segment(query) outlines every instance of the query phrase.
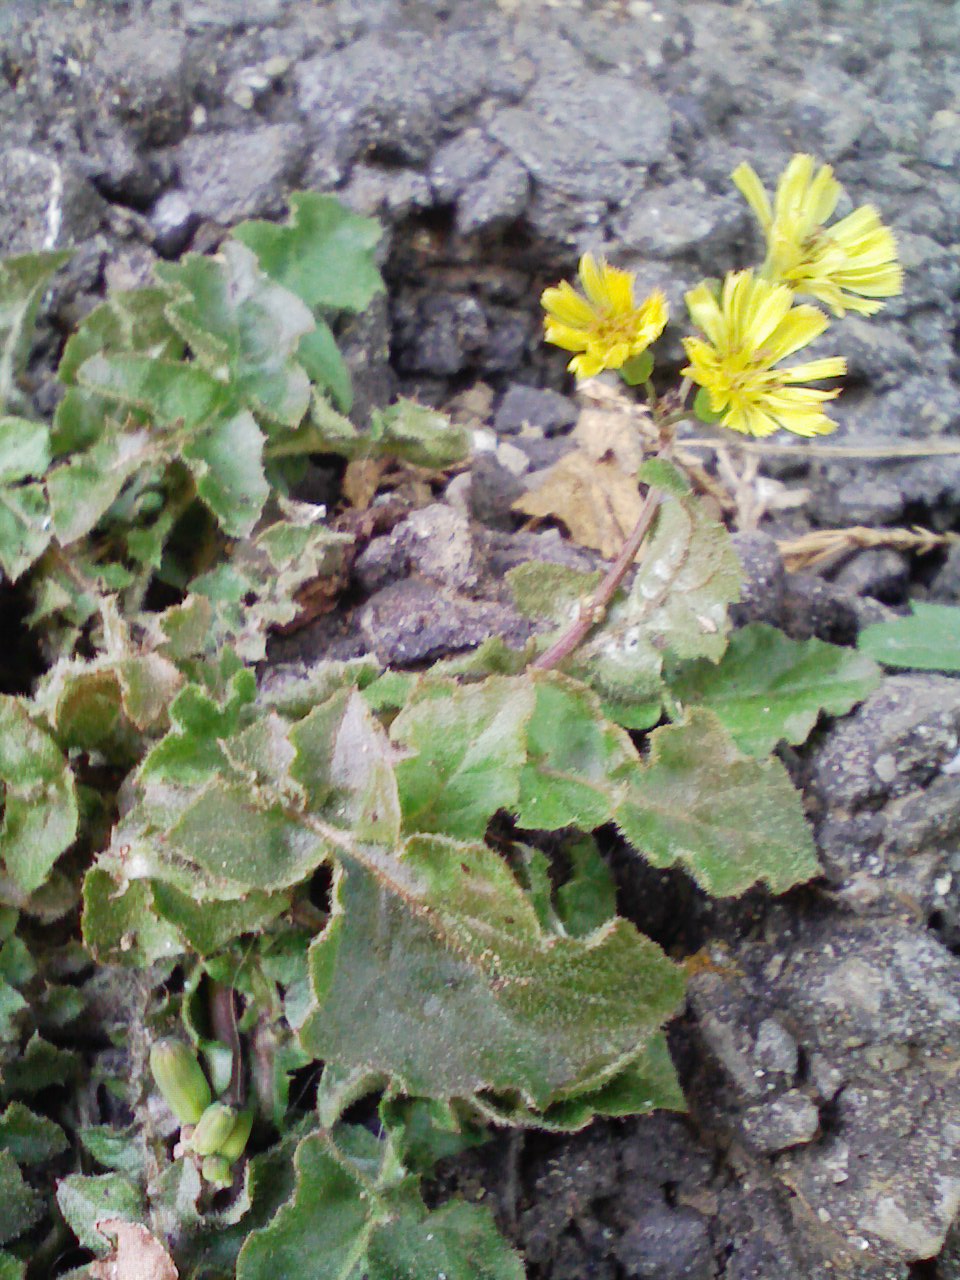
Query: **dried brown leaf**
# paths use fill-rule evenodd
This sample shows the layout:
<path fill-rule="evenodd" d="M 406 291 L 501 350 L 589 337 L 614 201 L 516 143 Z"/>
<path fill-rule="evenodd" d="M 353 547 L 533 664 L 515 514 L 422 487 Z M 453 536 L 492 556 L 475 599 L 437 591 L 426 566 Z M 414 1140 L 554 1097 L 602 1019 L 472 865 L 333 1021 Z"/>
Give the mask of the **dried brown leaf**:
<path fill-rule="evenodd" d="M 97 1222 L 97 1229 L 106 1235 L 114 1237 L 116 1242 L 112 1253 L 107 1257 L 89 1264 L 88 1273 L 93 1280 L 179 1280 L 179 1271 L 163 1245 L 142 1225 L 119 1219 Z"/>
<path fill-rule="evenodd" d="M 530 516 L 544 518 L 552 516 L 564 523 L 573 540 L 586 547 L 596 549 L 606 559 L 614 558 L 640 517 L 642 501 L 635 478 L 624 472 L 616 462 L 595 460 L 581 449 L 564 456 L 546 473 L 540 486 L 515 500 L 514 509 Z"/>

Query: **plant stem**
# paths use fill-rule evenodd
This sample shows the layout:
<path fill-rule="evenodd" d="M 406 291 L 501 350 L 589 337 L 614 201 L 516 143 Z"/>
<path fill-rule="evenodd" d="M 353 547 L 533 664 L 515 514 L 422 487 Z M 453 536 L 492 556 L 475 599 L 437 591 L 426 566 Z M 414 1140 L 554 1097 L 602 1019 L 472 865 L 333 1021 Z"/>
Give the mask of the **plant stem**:
<path fill-rule="evenodd" d="M 595 593 L 581 608 L 578 617 L 567 631 L 530 665 L 535 669 L 552 669 L 565 659 L 581 644 L 593 627 L 602 623 L 609 604 L 634 561 L 641 545 L 652 523 L 662 497 L 658 490 L 651 488 L 646 495 L 636 524 L 611 567 Z M 662 457 L 666 451 L 662 450 L 657 456 Z"/>
<path fill-rule="evenodd" d="M 237 1024 L 233 989 L 217 982 L 213 987 L 210 999 L 211 1022 L 215 1038 L 226 1045 L 230 1049 L 232 1061 L 231 1080 L 224 1099 L 237 1106 L 242 1103 L 244 1090 L 242 1049 Z"/>

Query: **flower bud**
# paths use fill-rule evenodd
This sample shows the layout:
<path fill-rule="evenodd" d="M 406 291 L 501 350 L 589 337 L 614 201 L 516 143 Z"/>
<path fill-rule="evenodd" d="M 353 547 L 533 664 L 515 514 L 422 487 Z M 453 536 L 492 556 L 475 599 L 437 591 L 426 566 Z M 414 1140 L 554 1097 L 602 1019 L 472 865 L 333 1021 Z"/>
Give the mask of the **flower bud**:
<path fill-rule="evenodd" d="M 247 1109 L 238 1114 L 235 1124 L 228 1137 L 219 1147 L 219 1154 L 232 1163 L 241 1157 L 246 1147 L 253 1125 L 253 1110 Z"/>
<path fill-rule="evenodd" d="M 165 1039 L 155 1043 L 150 1050 L 150 1067 L 158 1089 L 182 1125 L 195 1124 L 210 1104 L 212 1097 L 210 1087 L 196 1056 L 188 1045 L 177 1039 Z"/>
<path fill-rule="evenodd" d="M 205 1158 L 202 1163 L 201 1173 L 204 1180 L 219 1188 L 224 1188 L 231 1185 L 233 1177 L 230 1162 L 222 1156 L 212 1155 Z"/>
<path fill-rule="evenodd" d="M 211 1156 L 221 1154 L 223 1145 L 230 1136 L 237 1122 L 237 1113 L 224 1103 L 214 1102 L 206 1108 L 199 1120 L 189 1142 L 190 1148 L 200 1156 Z"/>

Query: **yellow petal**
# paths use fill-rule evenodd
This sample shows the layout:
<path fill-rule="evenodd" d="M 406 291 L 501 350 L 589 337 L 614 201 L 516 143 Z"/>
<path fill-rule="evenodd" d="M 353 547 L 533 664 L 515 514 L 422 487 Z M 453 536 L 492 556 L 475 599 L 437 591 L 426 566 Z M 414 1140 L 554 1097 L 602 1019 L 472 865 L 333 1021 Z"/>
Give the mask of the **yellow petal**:
<path fill-rule="evenodd" d="M 595 313 L 586 300 L 566 281 L 562 281 L 559 286 L 545 289 L 541 296 L 541 306 L 561 323 L 575 327 L 587 328 L 593 325 L 595 318 Z"/>
<path fill-rule="evenodd" d="M 723 333 L 722 313 L 712 291 L 705 282 L 685 294 L 685 301 L 693 323 L 705 333 L 710 342 L 717 346 L 721 344 Z"/>
<path fill-rule="evenodd" d="M 591 253 L 585 253 L 581 258 L 579 265 L 578 272 L 582 285 L 589 301 L 598 309 L 606 309 L 611 305 L 605 282 L 605 262 L 601 259 L 599 264 Z"/>
<path fill-rule="evenodd" d="M 772 213 L 769 198 L 757 174 L 747 162 L 742 162 L 731 174 L 732 181 L 744 197 L 765 232 L 772 222 Z"/>
<path fill-rule="evenodd" d="M 828 328 L 829 318 L 817 308 L 806 304 L 801 304 L 791 308 L 765 344 L 765 350 L 769 364 L 774 364 L 811 342 Z"/>

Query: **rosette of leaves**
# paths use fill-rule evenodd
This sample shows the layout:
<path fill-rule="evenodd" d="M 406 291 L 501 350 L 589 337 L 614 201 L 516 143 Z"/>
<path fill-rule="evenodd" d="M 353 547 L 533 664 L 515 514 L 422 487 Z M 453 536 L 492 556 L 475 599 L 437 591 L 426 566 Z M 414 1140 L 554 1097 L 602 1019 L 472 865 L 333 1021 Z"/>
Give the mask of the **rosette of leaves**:
<path fill-rule="evenodd" d="M 135 611 L 155 575 L 183 588 L 199 560 L 210 561 L 225 538 L 246 540 L 261 522 L 273 484 L 282 486 L 289 459 L 324 446 L 310 406 L 349 407 L 350 381 L 327 318 L 363 309 L 383 285 L 373 257 L 380 230 L 374 221 L 351 214 L 331 198 L 305 192 L 291 197 L 292 221 L 285 227 L 243 223 L 212 258 L 194 254 L 156 267 L 157 284 L 113 295 L 89 314 L 65 346 L 57 375 L 64 389 L 52 425 L 33 421 L 20 383 L 43 288 L 67 255 L 35 255 L 6 263 L 0 273 L 0 404 L 18 415 L 0 418 L 0 569 L 13 581 L 29 573 L 35 623 L 63 627 L 61 650 L 69 651 L 79 629 L 96 614 L 102 594 L 120 593 L 126 613 Z"/>

